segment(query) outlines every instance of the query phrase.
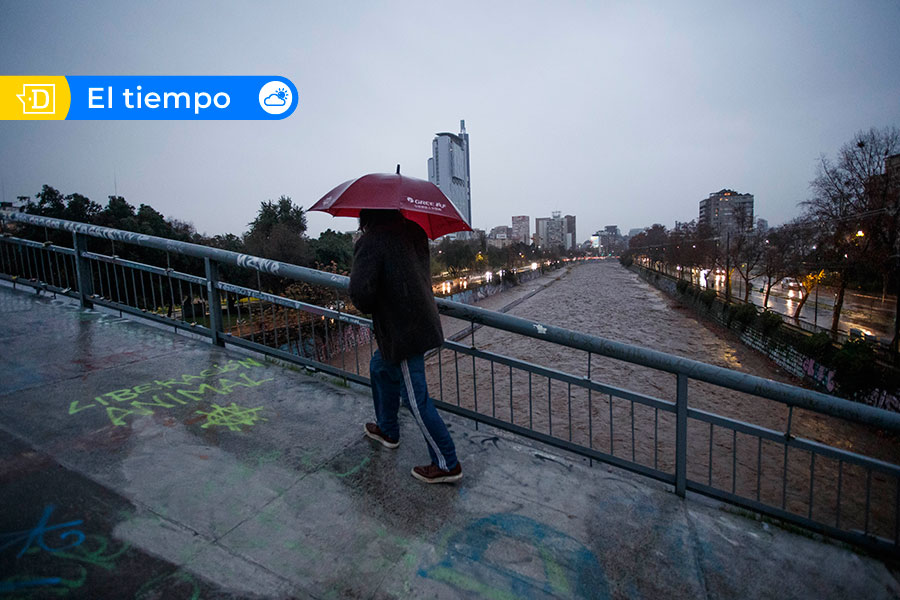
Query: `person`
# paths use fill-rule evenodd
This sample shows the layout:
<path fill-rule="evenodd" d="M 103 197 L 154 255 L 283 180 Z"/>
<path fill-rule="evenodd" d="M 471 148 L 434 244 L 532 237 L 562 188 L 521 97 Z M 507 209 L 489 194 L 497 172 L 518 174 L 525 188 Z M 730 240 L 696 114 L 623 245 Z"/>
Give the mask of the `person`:
<path fill-rule="evenodd" d="M 427 483 L 446 483 L 461 480 L 462 472 L 451 436 L 428 394 L 424 363 L 424 352 L 442 345 L 444 338 L 431 284 L 429 251 L 427 237 L 423 229 L 396 210 L 362 210 L 359 217 L 362 234 L 355 245 L 349 288 L 350 299 L 359 310 L 372 316 L 375 336 L 378 346 L 370 361 L 370 377 L 376 422 L 363 425 L 365 435 L 388 448 L 398 448 L 400 437 L 398 414 L 401 399 L 407 404 L 425 439 L 432 464 L 412 468 L 412 476 Z"/>

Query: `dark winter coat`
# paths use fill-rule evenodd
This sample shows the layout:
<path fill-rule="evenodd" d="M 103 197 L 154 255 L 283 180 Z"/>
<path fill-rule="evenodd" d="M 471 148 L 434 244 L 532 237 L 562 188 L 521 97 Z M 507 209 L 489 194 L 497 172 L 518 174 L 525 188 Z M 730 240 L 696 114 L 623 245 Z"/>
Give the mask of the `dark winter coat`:
<path fill-rule="evenodd" d="M 403 217 L 393 221 L 377 223 L 368 226 L 355 245 L 353 264 L 350 277 L 349 293 L 353 303 L 360 311 L 372 315 L 375 335 L 383 357 L 390 362 L 397 363 L 412 356 L 424 354 L 428 350 L 443 344 L 443 334 L 431 284 L 429 247 L 424 229 Z"/>

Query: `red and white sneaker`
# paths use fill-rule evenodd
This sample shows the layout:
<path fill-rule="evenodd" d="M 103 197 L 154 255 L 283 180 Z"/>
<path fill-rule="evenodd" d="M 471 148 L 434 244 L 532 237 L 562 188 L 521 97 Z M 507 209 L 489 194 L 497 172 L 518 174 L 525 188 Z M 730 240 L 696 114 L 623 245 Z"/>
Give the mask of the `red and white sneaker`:
<path fill-rule="evenodd" d="M 384 446 L 391 449 L 397 448 L 399 445 L 399 440 L 391 438 L 384 434 L 380 429 L 376 423 L 369 422 L 364 425 L 364 432 L 366 436 L 378 442 Z"/>
<path fill-rule="evenodd" d="M 419 480 L 430 484 L 439 483 L 450 483 L 458 481 L 462 478 L 461 464 L 459 463 L 452 469 L 448 471 L 443 470 L 433 463 L 425 466 L 417 466 L 412 469 L 412 475 Z"/>

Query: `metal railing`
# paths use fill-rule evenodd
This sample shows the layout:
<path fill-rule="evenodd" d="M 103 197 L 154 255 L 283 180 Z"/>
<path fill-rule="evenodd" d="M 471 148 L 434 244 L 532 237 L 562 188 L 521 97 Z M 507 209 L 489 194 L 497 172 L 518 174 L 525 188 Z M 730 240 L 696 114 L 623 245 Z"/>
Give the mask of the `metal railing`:
<path fill-rule="evenodd" d="M 615 465 L 673 485 L 678 496 L 693 491 L 784 520 L 830 536 L 894 554 L 900 553 L 900 467 L 895 462 L 900 415 L 721 367 L 509 315 L 438 299 L 441 315 L 466 322 L 468 343 L 449 340 L 425 362 L 438 408 L 595 460 Z M 347 277 L 210 247 L 21 213 L 0 213 L 0 277 L 15 284 L 78 298 L 85 308 L 95 304 L 208 336 L 213 344 L 243 347 L 367 385 L 367 362 L 374 345 L 370 320 L 345 312 Z M 671 377 L 670 400 L 597 380 L 597 363 L 609 359 L 650 370 L 663 380 Z M 786 412 L 784 424 L 754 422 L 696 407 L 688 399 L 711 390 L 720 397 L 745 394 L 752 415 L 755 405 L 773 404 Z M 862 453 L 840 437 L 827 444 L 798 434 L 800 419 L 837 430 L 854 426 L 854 434 L 878 438 L 878 452 Z M 262 291 L 265 276 L 301 282 L 310 286 L 303 294 L 276 295 Z M 118 256 L 115 244 L 150 254 L 165 267 Z M 42 235 L 43 242 L 9 231 L 10 226 Z M 61 246 L 60 232 L 71 233 L 72 247 Z M 301 299 L 311 293 L 319 298 L 318 305 Z"/>

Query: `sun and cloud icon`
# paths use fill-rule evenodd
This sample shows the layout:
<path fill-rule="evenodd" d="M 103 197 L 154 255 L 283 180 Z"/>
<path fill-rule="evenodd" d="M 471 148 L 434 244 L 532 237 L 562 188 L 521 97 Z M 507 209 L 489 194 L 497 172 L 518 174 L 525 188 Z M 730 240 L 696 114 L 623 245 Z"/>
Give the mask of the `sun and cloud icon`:
<path fill-rule="evenodd" d="M 277 106 L 285 106 L 290 95 L 288 91 L 283 88 L 279 88 L 276 92 L 269 95 L 264 99 L 264 105 L 272 107 Z"/>
<path fill-rule="evenodd" d="M 270 81 L 261 88 L 259 95 L 260 106 L 269 114 L 278 115 L 282 114 L 289 110 L 293 104 L 292 100 L 291 93 L 282 81 Z"/>

